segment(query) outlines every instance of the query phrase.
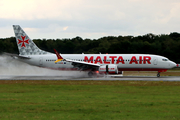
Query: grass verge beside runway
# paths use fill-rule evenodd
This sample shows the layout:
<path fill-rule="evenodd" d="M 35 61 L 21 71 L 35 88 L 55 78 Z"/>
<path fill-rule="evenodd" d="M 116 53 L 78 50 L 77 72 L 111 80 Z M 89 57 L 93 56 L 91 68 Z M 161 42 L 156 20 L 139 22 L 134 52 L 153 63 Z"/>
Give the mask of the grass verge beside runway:
<path fill-rule="evenodd" d="M 99 119 L 106 119 L 108 120 L 113 119 L 117 120 L 118 119 L 135 119 L 139 120 L 156 119 L 161 120 L 168 119 L 180 119 L 180 82 L 144 81 L 45 81 L 27 81 L 15 80 L 13 81 L 0 81 L 0 119 L 56 119 L 65 120 L 69 119 L 73 120 L 86 119 L 84 120 Z"/>

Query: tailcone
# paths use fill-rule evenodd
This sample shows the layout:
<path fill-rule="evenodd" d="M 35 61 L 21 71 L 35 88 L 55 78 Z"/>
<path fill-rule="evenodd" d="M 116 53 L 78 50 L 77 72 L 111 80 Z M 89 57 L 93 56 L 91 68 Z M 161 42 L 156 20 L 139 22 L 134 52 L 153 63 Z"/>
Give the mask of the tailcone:
<path fill-rule="evenodd" d="M 180 66 L 179 65 L 172 61 L 170 61 L 169 65 L 170 69 L 173 68 Z"/>

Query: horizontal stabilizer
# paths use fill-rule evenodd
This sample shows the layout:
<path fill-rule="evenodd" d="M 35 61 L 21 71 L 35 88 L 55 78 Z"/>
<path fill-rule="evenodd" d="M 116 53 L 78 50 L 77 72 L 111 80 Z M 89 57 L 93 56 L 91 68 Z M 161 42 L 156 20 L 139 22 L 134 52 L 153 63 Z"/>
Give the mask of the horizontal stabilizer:
<path fill-rule="evenodd" d="M 4 52 L 3 54 L 7 55 L 8 56 L 19 58 L 26 59 L 30 59 L 30 57 L 22 56 L 16 55 L 18 54 L 13 54 Z"/>

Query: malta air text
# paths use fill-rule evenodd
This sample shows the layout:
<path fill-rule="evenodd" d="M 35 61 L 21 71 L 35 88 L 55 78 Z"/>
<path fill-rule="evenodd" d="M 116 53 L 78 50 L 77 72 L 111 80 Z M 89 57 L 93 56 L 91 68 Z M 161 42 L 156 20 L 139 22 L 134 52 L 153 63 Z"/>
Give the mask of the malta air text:
<path fill-rule="evenodd" d="M 133 56 L 129 59 L 124 59 L 123 56 L 95 56 L 97 57 L 91 56 L 84 56 L 84 61 L 90 63 L 99 64 L 97 63 L 102 64 L 125 64 L 126 60 L 129 64 L 151 64 L 151 57 L 149 56 L 137 56 L 139 57 Z"/>

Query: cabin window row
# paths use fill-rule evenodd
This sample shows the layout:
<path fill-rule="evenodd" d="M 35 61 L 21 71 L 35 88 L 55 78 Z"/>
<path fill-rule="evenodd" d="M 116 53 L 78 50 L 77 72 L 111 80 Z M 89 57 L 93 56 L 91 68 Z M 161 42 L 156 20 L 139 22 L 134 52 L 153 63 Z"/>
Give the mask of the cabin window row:
<path fill-rule="evenodd" d="M 57 61 L 55 60 L 45 60 L 48 61 Z"/>

